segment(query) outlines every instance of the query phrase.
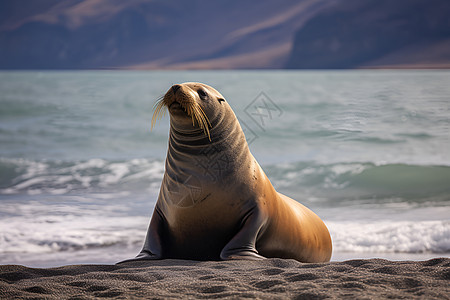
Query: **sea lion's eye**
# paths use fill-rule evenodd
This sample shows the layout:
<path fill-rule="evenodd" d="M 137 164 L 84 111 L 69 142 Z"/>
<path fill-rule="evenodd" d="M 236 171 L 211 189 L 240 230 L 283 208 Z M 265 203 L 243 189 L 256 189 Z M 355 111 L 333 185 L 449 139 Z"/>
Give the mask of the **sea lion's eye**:
<path fill-rule="evenodd" d="M 205 90 L 201 89 L 200 88 L 197 92 L 201 99 L 206 99 L 208 95 L 207 94 Z"/>
<path fill-rule="evenodd" d="M 219 103 L 224 102 L 225 102 L 225 99 L 221 98 L 218 98 Z"/>

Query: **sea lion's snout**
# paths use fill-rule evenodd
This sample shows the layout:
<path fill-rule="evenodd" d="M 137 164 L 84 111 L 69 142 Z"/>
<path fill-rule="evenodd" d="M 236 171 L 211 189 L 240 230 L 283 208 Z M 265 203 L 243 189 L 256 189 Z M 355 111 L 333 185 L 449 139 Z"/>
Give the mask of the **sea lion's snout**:
<path fill-rule="evenodd" d="M 176 95 L 176 92 L 180 89 L 181 85 L 177 84 L 176 84 L 172 86 L 171 89 L 174 95 Z"/>
<path fill-rule="evenodd" d="M 190 91 L 190 89 L 179 84 L 175 84 L 169 89 L 164 97 L 164 101 L 170 113 L 174 113 L 181 116 L 185 116 L 186 118 L 190 118 L 191 116 L 189 107 L 193 105 L 192 103 L 196 101 L 195 97 Z"/>
<path fill-rule="evenodd" d="M 158 120 L 164 113 L 164 108 L 168 109 L 173 123 L 184 124 L 192 123 L 191 128 L 200 128 L 211 142 L 211 138 L 209 130 L 212 127 L 207 115 L 199 103 L 200 97 L 197 92 L 198 86 L 195 84 L 186 83 L 184 84 L 178 84 L 172 85 L 166 93 L 155 105 L 152 121 L 152 129 L 157 118 Z"/>
<path fill-rule="evenodd" d="M 164 104 L 169 108 L 170 108 L 172 104 L 177 103 L 181 105 L 181 106 L 185 108 L 189 105 L 194 102 L 196 102 L 196 94 L 189 87 L 182 84 L 176 84 L 171 86 L 169 90 L 166 93 L 163 98 Z"/>

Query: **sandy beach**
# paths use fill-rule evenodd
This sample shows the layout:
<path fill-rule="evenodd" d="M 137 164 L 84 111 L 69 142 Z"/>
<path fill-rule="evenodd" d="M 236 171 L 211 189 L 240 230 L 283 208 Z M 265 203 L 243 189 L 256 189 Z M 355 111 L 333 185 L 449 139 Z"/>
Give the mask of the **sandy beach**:
<path fill-rule="evenodd" d="M 354 298 L 359 299 L 393 298 L 398 299 L 450 299 L 450 258 L 437 258 L 426 261 L 407 261 L 397 262 L 379 259 L 353 260 L 320 264 L 304 264 L 294 260 L 270 259 L 259 261 L 205 261 L 167 260 L 128 263 L 119 265 L 76 265 L 53 268 L 30 268 L 18 265 L 0 265 L 0 298 L 5 299 L 19 298 L 72 299 L 105 298 L 127 299 L 134 298 L 160 299 L 181 298 L 201 298 L 302 299 Z"/>

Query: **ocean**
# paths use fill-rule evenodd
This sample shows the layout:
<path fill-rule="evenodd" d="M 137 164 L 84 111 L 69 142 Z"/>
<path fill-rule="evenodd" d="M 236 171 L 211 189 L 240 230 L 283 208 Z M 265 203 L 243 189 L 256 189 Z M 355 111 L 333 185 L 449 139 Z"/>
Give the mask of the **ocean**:
<path fill-rule="evenodd" d="M 331 233 L 334 247 L 332 261 L 376 257 L 397 260 L 419 260 L 450 255 L 450 71 L 387 71 L 383 70 L 309 71 L 258 70 L 254 71 L 104 71 L 22 72 L 0 71 L 0 264 L 19 264 L 36 267 L 45 267 L 86 263 L 112 263 L 135 256 L 141 248 L 163 175 L 169 128 L 168 114 L 150 131 L 153 104 L 172 84 L 190 81 L 198 81 L 213 86 L 225 96 L 241 123 L 252 152 L 277 190 L 308 206 L 324 220 Z"/>

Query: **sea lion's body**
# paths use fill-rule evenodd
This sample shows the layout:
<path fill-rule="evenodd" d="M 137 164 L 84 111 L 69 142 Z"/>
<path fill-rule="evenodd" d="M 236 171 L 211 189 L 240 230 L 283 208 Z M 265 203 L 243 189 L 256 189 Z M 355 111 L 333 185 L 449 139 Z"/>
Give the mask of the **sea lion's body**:
<path fill-rule="evenodd" d="M 328 230 L 320 218 L 309 209 L 288 197 L 277 192 L 249 150 L 243 132 L 232 110 L 219 93 L 211 87 L 197 83 L 187 83 L 173 88 L 166 93 L 163 105 L 168 106 L 171 117 L 171 125 L 165 171 L 160 192 L 150 224 L 143 250 L 134 260 L 172 258 L 202 260 L 235 259 L 262 259 L 266 257 L 292 258 L 304 262 L 322 262 L 329 261 L 331 254 L 331 240 Z M 197 101 L 208 122 L 192 118 L 185 111 L 191 112 L 194 108 L 185 109 L 189 101 Z M 204 124 L 195 126 L 196 121 Z"/>

